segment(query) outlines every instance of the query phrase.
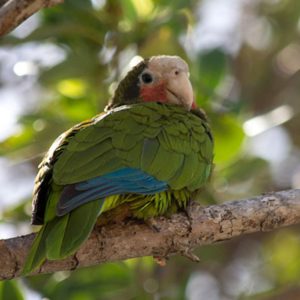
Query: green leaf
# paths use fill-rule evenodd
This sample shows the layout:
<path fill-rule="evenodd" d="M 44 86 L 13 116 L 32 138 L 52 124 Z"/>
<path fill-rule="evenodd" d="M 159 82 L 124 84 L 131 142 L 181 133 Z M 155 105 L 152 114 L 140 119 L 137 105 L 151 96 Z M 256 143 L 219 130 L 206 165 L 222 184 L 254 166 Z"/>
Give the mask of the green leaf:
<path fill-rule="evenodd" d="M 19 286 L 15 280 L 11 280 L 9 281 L 4 281 L 0 282 L 0 300 L 10 300 L 8 299 L 15 300 L 23 300 L 25 299 L 22 294 L 21 290 Z"/>
<path fill-rule="evenodd" d="M 269 263 L 269 271 L 272 275 L 276 273 L 276 279 L 279 283 L 283 285 L 295 283 L 296 285 L 299 281 L 300 271 L 300 241 L 297 233 L 289 229 L 286 229 L 275 233 L 271 240 L 267 241 L 264 251 L 264 255 Z"/>
<path fill-rule="evenodd" d="M 198 58 L 194 67 L 192 65 L 191 70 L 192 74 L 195 79 L 195 83 L 194 85 L 197 89 L 197 102 L 200 106 L 213 96 L 215 90 L 220 83 L 223 79 L 228 69 L 227 66 L 227 61 L 225 53 L 220 49 L 215 49 L 208 52 L 203 53 L 199 54 Z"/>
<path fill-rule="evenodd" d="M 215 115 L 216 116 L 212 116 L 211 124 L 214 137 L 215 141 L 215 158 L 214 160 L 216 164 L 228 164 L 229 162 L 238 158 L 244 138 L 244 133 L 241 124 L 233 116 L 227 115 L 223 115 L 219 116 Z"/>
<path fill-rule="evenodd" d="M 129 21 L 130 22 L 134 22 L 137 18 L 137 13 L 134 5 L 132 1 L 128 0 L 130 1 L 121 1 L 120 4 L 122 8 L 123 12 L 123 14 Z"/>

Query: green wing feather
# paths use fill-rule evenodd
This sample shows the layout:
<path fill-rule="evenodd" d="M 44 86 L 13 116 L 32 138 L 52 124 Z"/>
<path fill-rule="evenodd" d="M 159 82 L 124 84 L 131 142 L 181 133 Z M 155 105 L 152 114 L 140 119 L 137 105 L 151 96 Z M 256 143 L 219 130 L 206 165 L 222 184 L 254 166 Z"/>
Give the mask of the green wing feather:
<path fill-rule="evenodd" d="M 198 172 L 199 168 L 210 168 L 213 156 L 212 141 L 207 133 L 209 130 L 204 120 L 178 106 L 168 105 L 163 105 L 156 103 L 146 103 L 117 108 L 105 117 L 101 116 L 99 121 L 96 117 L 93 124 L 77 133 L 68 143 L 53 168 L 53 179 L 56 184 L 65 185 L 87 180 L 124 167 L 131 167 L 138 168 L 154 176 L 158 179 L 169 183 L 171 189 L 179 189 L 183 186 L 190 188 L 189 183 L 194 174 L 199 174 L 197 179 L 193 177 L 193 181 L 198 181 L 198 185 L 193 184 L 193 190 L 201 187 L 207 178 L 202 178 Z M 182 175 L 177 171 L 183 171 Z"/>
<path fill-rule="evenodd" d="M 163 181 L 167 182 L 171 190 L 179 191 L 183 188 L 193 191 L 199 189 L 208 179 L 211 168 L 213 156 L 213 144 L 207 123 L 204 119 L 177 106 L 154 103 L 145 103 L 116 108 L 105 115 L 101 115 L 87 122 L 82 123 L 71 129 L 60 137 L 51 148 L 40 168 L 36 183 L 34 204 L 37 213 L 47 197 L 44 220 L 46 223 L 38 233 L 26 262 L 23 273 L 28 273 L 38 266 L 46 259 L 59 259 L 71 255 L 86 240 L 92 229 L 99 214 L 102 205 L 101 201 L 93 201 L 85 204 L 75 209 L 68 214 L 61 217 L 56 217 L 56 207 L 64 186 L 70 184 L 87 180 L 126 167 L 137 168 Z"/>

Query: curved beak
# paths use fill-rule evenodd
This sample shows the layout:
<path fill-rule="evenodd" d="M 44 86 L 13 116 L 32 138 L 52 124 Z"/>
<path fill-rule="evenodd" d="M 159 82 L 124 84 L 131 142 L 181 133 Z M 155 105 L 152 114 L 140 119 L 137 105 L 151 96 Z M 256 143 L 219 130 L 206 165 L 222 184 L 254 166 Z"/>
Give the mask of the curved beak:
<path fill-rule="evenodd" d="M 193 91 L 191 83 L 187 72 L 180 72 L 179 74 L 175 76 L 173 75 L 168 78 L 167 84 L 166 89 L 167 87 L 167 97 L 170 103 L 172 103 L 179 104 L 183 106 L 188 110 L 190 110 L 192 106 L 194 99 Z"/>

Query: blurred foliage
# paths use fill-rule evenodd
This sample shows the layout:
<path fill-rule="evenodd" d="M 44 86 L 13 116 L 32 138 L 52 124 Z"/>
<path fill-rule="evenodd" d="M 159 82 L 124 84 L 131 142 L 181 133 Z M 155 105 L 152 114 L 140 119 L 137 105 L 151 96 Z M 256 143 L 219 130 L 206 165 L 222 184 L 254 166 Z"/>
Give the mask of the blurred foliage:
<path fill-rule="evenodd" d="M 0 299 L 10 299 L 19 300 L 23 300 L 24 298 L 22 295 L 22 293 L 19 286 L 16 281 L 5 281 L 0 283 Z"/>
<path fill-rule="evenodd" d="M 20 75 L 23 82 L 34 82 L 31 88 L 40 90 L 39 100 L 28 106 L 18 118 L 18 130 L 0 142 L 0 155 L 14 163 L 25 163 L 35 170 L 43 154 L 59 134 L 73 125 L 102 111 L 129 61 L 136 55 L 146 57 L 158 54 L 176 54 L 187 60 L 190 65 L 191 77 L 198 105 L 204 108 L 210 120 L 215 139 L 215 170 L 211 183 L 201 195 L 204 203 L 214 203 L 251 196 L 267 191 L 299 186 L 300 178 L 299 148 L 300 142 L 298 114 L 300 110 L 299 91 L 300 47 L 299 38 L 300 2 L 296 0 L 279 0 L 237 1 L 230 15 L 226 15 L 226 8 L 213 16 L 216 25 L 222 18 L 226 21 L 224 26 L 234 20 L 234 14 L 239 14 L 239 23 L 232 25 L 229 34 L 207 26 L 195 33 L 208 13 L 209 2 L 217 10 L 221 2 L 214 0 L 175 0 L 171 2 L 164 0 L 110 0 L 104 1 L 66 0 L 64 4 L 39 12 L 39 25 L 30 33 L 20 38 L 14 33 L 0 40 L 0 46 L 13 52 L 25 45 L 31 45 L 32 49 L 40 44 L 55 45 L 57 49 L 52 53 L 46 53 L 43 59 L 31 58 L 31 62 L 38 70 L 37 74 Z M 298 227 L 273 233 L 241 238 L 225 244 L 200 248 L 198 252 L 202 260 L 199 265 L 179 257 L 171 259 L 165 269 L 155 265 L 151 258 L 136 259 L 79 270 L 26 278 L 22 282 L 12 281 L 0 283 L 0 299 L 59 299 L 74 300 L 109 299 L 299 299 L 300 247 Z M 245 121 L 256 115 L 265 114 L 282 105 L 288 105 L 295 115 L 280 127 L 290 142 L 289 149 L 280 162 L 260 156 L 252 149 L 261 147 L 258 139 L 245 131 Z M 30 200 L 27 195 L 19 203 L 6 207 L 2 213 L 2 223 L 29 224 Z M 63 58 L 57 63 L 50 63 L 55 51 L 63 52 Z M 274 144 L 277 139 L 269 140 L 267 147 L 271 154 L 276 151 Z M 196 47 L 197 43 L 207 39 L 207 31 L 211 31 L 206 46 Z M 0 72 L 4 68 L 6 61 L 0 61 Z M 270 130 L 278 128 L 276 121 Z"/>

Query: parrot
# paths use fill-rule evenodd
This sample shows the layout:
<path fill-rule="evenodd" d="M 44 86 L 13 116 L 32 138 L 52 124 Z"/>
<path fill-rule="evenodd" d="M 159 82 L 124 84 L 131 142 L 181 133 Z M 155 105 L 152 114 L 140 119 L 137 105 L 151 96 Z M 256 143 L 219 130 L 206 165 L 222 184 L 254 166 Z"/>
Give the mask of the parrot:
<path fill-rule="evenodd" d="M 35 181 L 33 193 L 32 225 L 42 225 L 33 242 L 23 268 L 23 274 L 28 274 L 40 266 L 46 260 L 59 260 L 74 254 L 87 239 L 101 214 L 126 203 L 133 218 L 145 220 L 158 216 L 165 216 L 186 208 L 194 193 L 200 190 L 210 178 L 213 167 L 214 145 L 212 133 L 205 113 L 196 105 L 193 90 L 189 76 L 189 65 L 179 56 L 159 55 L 144 59 L 131 69 L 119 83 L 104 112 L 97 115 L 93 118 L 76 125 L 59 136 L 49 149 L 41 163 Z"/>

